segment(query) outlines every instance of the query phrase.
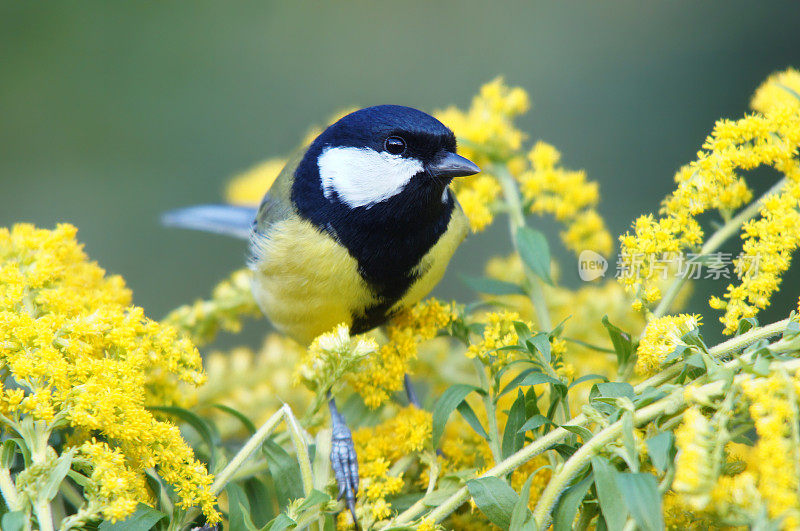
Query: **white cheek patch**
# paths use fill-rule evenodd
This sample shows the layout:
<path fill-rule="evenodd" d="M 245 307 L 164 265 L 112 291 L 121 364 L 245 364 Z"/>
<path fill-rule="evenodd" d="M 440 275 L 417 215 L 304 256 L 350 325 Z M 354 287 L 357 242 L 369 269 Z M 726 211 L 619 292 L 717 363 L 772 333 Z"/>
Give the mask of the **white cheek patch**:
<path fill-rule="evenodd" d="M 423 171 L 424 167 L 420 161 L 366 148 L 344 147 L 330 147 L 324 149 L 318 159 L 318 164 L 323 191 L 326 198 L 330 199 L 334 193 L 345 203 L 352 208 L 364 206 L 368 208 L 401 192 L 413 176 Z"/>

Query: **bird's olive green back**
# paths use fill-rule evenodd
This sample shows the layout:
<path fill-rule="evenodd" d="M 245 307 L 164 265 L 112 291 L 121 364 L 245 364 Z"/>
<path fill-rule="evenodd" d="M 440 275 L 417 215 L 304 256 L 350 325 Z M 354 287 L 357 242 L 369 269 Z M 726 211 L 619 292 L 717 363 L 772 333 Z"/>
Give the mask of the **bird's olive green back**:
<path fill-rule="evenodd" d="M 285 166 L 266 193 L 261 203 L 256 217 L 255 232 L 262 234 L 267 234 L 271 226 L 278 222 L 286 219 L 296 212 L 291 200 L 292 185 L 295 172 L 306 150 L 306 145 L 295 151 Z"/>

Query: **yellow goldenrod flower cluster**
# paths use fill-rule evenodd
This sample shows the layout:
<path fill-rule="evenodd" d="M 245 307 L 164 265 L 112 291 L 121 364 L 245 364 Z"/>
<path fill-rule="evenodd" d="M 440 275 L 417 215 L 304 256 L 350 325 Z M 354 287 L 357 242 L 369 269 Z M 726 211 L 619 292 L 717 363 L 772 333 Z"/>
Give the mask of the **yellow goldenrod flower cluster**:
<path fill-rule="evenodd" d="M 379 345 L 372 339 L 358 336 L 351 337 L 349 327 L 344 324 L 339 324 L 333 331 L 318 336 L 309 347 L 302 361 L 297 367 L 295 375 L 295 384 L 302 383 L 311 390 L 320 394 L 324 393 L 336 385 L 341 383 L 345 377 L 360 372 L 370 356 L 376 354 Z"/>
<path fill-rule="evenodd" d="M 528 155 L 532 167 L 517 176 L 522 194 L 529 206 L 530 212 L 538 214 L 550 214 L 558 221 L 565 224 L 567 229 L 560 234 L 566 247 L 577 253 L 588 249 L 603 254 L 611 253 L 612 239 L 596 209 L 599 199 L 598 183 L 587 180 L 585 171 L 569 171 L 558 165 L 562 154 L 553 146 L 541 141 L 535 144 Z"/>
<path fill-rule="evenodd" d="M 454 304 L 444 304 L 435 299 L 429 299 L 396 316 L 387 328 L 388 342 L 380 347 L 378 354 L 367 358 L 360 372 L 348 376 L 355 390 L 362 396 L 366 405 L 372 408 L 376 408 L 388 400 L 392 393 L 402 389 L 404 375 L 409 372 L 410 363 L 417 358 L 420 342 L 431 339 L 442 329 L 448 326 L 456 317 L 456 310 Z"/>
<path fill-rule="evenodd" d="M 75 239 L 76 229 L 66 223 L 49 232 L 22 224 L 10 229 L 0 229 L 0 368 L 2 372 L 0 407 L 5 435 L 22 437 L 30 445 L 33 464 L 18 475 L 19 486 L 31 502 L 43 494 L 37 490 L 55 462 L 55 450 L 47 445 L 49 432 L 68 427 L 68 442 L 61 450 L 61 460 L 75 452 L 74 468 L 87 474 L 86 504 L 97 512 L 84 517 L 117 520 L 133 512 L 137 502 L 151 500 L 144 483 L 145 470 L 152 468 L 177 491 L 181 507 L 201 506 L 210 522 L 219 520 L 210 486 L 212 478 L 187 445 L 176 426 L 155 419 L 145 406 L 165 403 L 177 397 L 179 381 L 194 387 L 204 381 L 199 353 L 174 327 L 148 320 L 141 308 L 130 306 L 131 295 L 120 276 L 106 277 L 103 270 L 88 259 Z M 33 425 L 38 436 L 29 441 L 31 430 L 25 425 Z"/>
<path fill-rule="evenodd" d="M 679 428 L 675 433 L 676 445 L 679 449 L 676 459 L 676 473 L 672 485 L 672 489 L 685 495 L 694 509 L 703 509 L 710 499 L 710 493 L 717 478 L 717 472 L 714 468 L 715 433 L 710 421 L 701 413 L 697 407 L 692 407 L 684 413 L 683 420 Z"/>
<path fill-rule="evenodd" d="M 771 166 L 785 176 L 785 184 L 779 192 L 765 199 L 760 212 L 762 219 L 745 223 L 743 256 L 734 262 L 741 284 L 729 286 L 724 300 L 716 297 L 710 300 L 712 307 L 727 310 L 721 319 L 728 334 L 736 330 L 740 318 L 753 316 L 767 305 L 769 297 L 777 289 L 781 276 L 787 268 L 790 255 L 798 246 L 796 231 L 783 235 L 787 227 L 796 227 L 800 172 L 798 168 L 798 147 L 800 143 L 800 104 L 792 101 L 798 94 L 792 87 L 800 86 L 800 73 L 790 70 L 773 76 L 758 89 L 752 103 L 758 113 L 736 120 L 719 120 L 704 144 L 695 161 L 679 170 L 675 177 L 678 187 L 662 204 L 661 217 L 643 216 L 635 221 L 632 232 L 621 236 L 622 258 L 626 271 L 621 280 L 636 299 L 635 306 L 640 309 L 657 301 L 663 296 L 655 280 L 664 273 L 664 264 L 673 264 L 682 251 L 697 251 L 703 243 L 704 233 L 696 216 L 715 208 L 727 222 L 734 211 L 752 200 L 752 193 L 743 177 L 736 172 L 751 170 L 763 165 Z"/>
<path fill-rule="evenodd" d="M 725 310 L 725 315 L 720 319 L 725 325 L 725 331 L 731 333 L 735 331 L 741 318 L 755 317 L 759 310 L 766 308 L 769 304 L 771 295 L 778 290 L 783 275 L 789 268 L 792 254 L 800 247 L 800 211 L 800 161 L 794 159 L 785 167 L 777 166 L 786 175 L 787 181 L 783 190 L 779 193 L 766 198 L 760 212 L 761 218 L 747 222 L 743 228 L 743 258 L 735 260 L 741 281 L 739 285 L 729 285 L 724 296 L 728 301 L 713 296 L 709 303 L 713 308 Z M 800 132 L 800 114 L 798 114 L 798 132 Z M 756 257 L 752 259 L 744 257 Z"/>
<path fill-rule="evenodd" d="M 530 105 L 527 93 L 520 87 L 509 88 L 500 77 L 482 86 L 479 94 L 473 98 L 470 108 L 465 112 L 453 106 L 437 113 L 436 117 L 453 130 L 459 140 L 459 152 L 477 164 L 483 170 L 478 176 L 465 179 L 457 179 L 452 184 L 458 199 L 468 218 L 473 231 L 481 231 L 493 221 L 494 215 L 492 205 L 499 197 L 501 189 L 491 167 L 495 163 L 516 158 L 526 136 L 514 125 L 514 119 L 527 111 Z M 520 164 L 514 164 L 515 169 Z"/>
<path fill-rule="evenodd" d="M 792 378 L 779 372 L 764 378 L 754 379 L 743 384 L 744 395 L 750 400 L 750 414 L 754 422 L 758 439 L 754 452 L 754 459 L 747 472 L 755 475 L 757 488 L 771 518 L 783 518 L 782 525 L 784 529 L 796 529 L 800 524 L 800 499 L 797 494 L 800 490 L 800 440 L 798 436 L 798 423 L 800 419 L 798 412 L 798 391 L 800 391 L 800 380 L 796 375 Z"/>
<path fill-rule="evenodd" d="M 681 346 L 687 346 L 683 339 L 686 334 L 699 329 L 701 316 L 694 314 L 680 314 L 675 316 L 667 316 L 651 320 L 647 324 L 637 350 L 636 372 L 641 375 L 650 375 L 661 369 L 666 358 Z"/>
<path fill-rule="evenodd" d="M 490 164 L 494 161 L 511 158 L 521 147 L 526 135 L 515 126 L 514 119 L 523 114 L 530 108 L 529 97 L 525 90 L 519 87 L 508 87 L 501 76 L 483 85 L 472 101 L 469 109 L 465 112 L 453 106 L 436 113 L 436 118 L 452 129 L 461 143 L 460 148 L 466 157 L 482 167 Z"/>
<path fill-rule="evenodd" d="M 392 510 L 386 499 L 401 492 L 406 486 L 404 472 L 411 463 L 398 467 L 398 461 L 423 452 L 430 444 L 432 428 L 432 418 L 430 413 L 412 405 L 398 410 L 392 418 L 374 427 L 357 429 L 353 434 L 353 438 L 360 465 L 359 471 L 363 498 L 358 502 L 367 509 L 366 521 L 376 522 L 390 517 Z M 340 527 L 347 528 L 351 523 L 346 515 L 340 519 Z"/>
<path fill-rule="evenodd" d="M 552 215 L 568 227 L 561 235 L 567 247 L 577 252 L 590 249 L 603 253 L 611 252 L 612 240 L 602 219 L 595 210 L 599 197 L 596 183 L 587 181 L 584 171 L 569 171 L 557 166 L 561 155 L 553 146 L 539 141 L 526 156 L 522 148 L 526 136 L 514 124 L 515 118 L 526 112 L 530 106 L 528 94 L 519 87 L 508 87 L 500 77 L 480 87 L 480 93 L 474 97 L 468 110 L 464 112 L 452 106 L 436 114 L 439 119 L 454 131 L 459 141 L 459 151 L 483 169 L 478 176 L 454 181 L 452 185 L 474 231 L 481 231 L 491 223 L 502 191 L 497 172 L 506 172 L 521 182 L 521 191 L 531 212 Z"/>
<path fill-rule="evenodd" d="M 486 325 L 481 340 L 470 345 L 465 354 L 469 358 L 479 358 L 485 365 L 490 365 L 496 370 L 512 361 L 514 355 L 513 351 L 497 349 L 518 344 L 519 338 L 513 323 L 520 321 L 520 317 L 518 313 L 504 310 L 500 312 L 492 312 L 485 316 Z"/>
<path fill-rule="evenodd" d="M 752 109 L 764 114 L 772 112 L 795 112 L 800 111 L 800 72 L 794 68 L 790 68 L 784 71 L 773 74 L 757 89 L 750 103 Z"/>
<path fill-rule="evenodd" d="M 202 345 L 212 341 L 220 330 L 236 333 L 241 330 L 243 316 L 260 317 L 261 312 L 252 295 L 250 280 L 251 272 L 247 269 L 236 270 L 228 279 L 219 283 L 214 289 L 210 300 L 198 300 L 194 304 L 181 306 L 165 317 L 164 321 L 183 331 L 196 345 Z"/>
<path fill-rule="evenodd" d="M 494 201 L 498 199 L 501 191 L 501 187 L 493 176 L 482 173 L 471 178 L 469 184 L 454 183 L 453 187 L 456 191 L 457 197 L 469 221 L 472 231 L 478 232 L 483 230 L 492 223 L 494 216 L 491 206 Z"/>
<path fill-rule="evenodd" d="M 631 309 L 630 300 L 622 286 L 614 278 L 601 283 L 587 283 L 578 289 L 574 290 L 556 285 L 544 287 L 544 293 L 550 315 L 554 322 L 564 322 L 564 336 L 588 344 L 607 348 L 611 347 L 607 329 L 602 324 L 602 317 L 607 315 L 611 322 L 623 329 L 638 335 L 645 323 L 642 314 Z M 596 373 L 612 376 L 616 368 L 615 355 L 602 353 L 578 343 L 571 343 L 565 354 L 564 359 L 585 373 Z M 519 255 L 515 253 L 504 257 L 493 257 L 487 263 L 485 270 L 488 277 L 521 285 L 524 281 L 525 275 Z M 504 307 L 519 314 L 522 321 L 536 321 L 535 311 L 529 297 L 525 295 L 507 295 L 499 297 L 488 297 L 502 303 Z M 552 276 L 558 278 L 557 268 Z"/>
<path fill-rule="evenodd" d="M 800 524 L 800 437 L 798 433 L 800 374 L 791 376 L 779 369 L 765 376 L 748 376 L 735 385 L 729 408 L 721 407 L 710 418 L 703 412 L 710 402 L 693 388 L 687 388 L 686 395 L 690 402 L 698 400 L 706 405 L 692 405 L 684 414 L 681 425 L 676 432 L 676 444 L 678 451 L 675 462 L 675 475 L 669 500 L 676 518 L 683 516 L 703 518 L 713 517 L 714 521 L 740 525 L 755 521 L 764 515 L 774 522 L 779 522 L 781 529 L 796 529 Z M 746 416 L 755 424 L 756 441 L 752 447 L 733 442 L 731 418 Z"/>

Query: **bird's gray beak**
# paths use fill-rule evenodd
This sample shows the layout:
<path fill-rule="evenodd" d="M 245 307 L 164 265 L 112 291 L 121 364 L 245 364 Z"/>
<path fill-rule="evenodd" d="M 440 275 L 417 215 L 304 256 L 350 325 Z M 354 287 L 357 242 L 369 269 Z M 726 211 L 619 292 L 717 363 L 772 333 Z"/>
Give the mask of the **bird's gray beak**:
<path fill-rule="evenodd" d="M 481 171 L 478 166 L 468 159 L 450 151 L 443 151 L 428 167 L 429 171 L 438 177 L 448 178 L 449 179 L 457 177 L 468 176 L 476 174 Z"/>

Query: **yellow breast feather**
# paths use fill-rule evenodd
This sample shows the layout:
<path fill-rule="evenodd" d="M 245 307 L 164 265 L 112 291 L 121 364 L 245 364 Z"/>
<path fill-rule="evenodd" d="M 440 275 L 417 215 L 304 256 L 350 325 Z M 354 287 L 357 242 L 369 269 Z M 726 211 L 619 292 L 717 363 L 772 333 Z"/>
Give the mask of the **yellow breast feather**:
<path fill-rule="evenodd" d="M 364 309 L 377 303 L 377 299 L 358 271 L 357 261 L 330 236 L 297 216 L 292 216 L 271 226 L 267 235 L 257 237 L 254 243 L 259 259 L 250 266 L 253 270 L 253 292 L 258 303 L 265 314 L 279 330 L 304 344 L 310 343 L 315 337 L 330 330 L 341 322 L 351 325 L 353 315 L 362 313 Z"/>

